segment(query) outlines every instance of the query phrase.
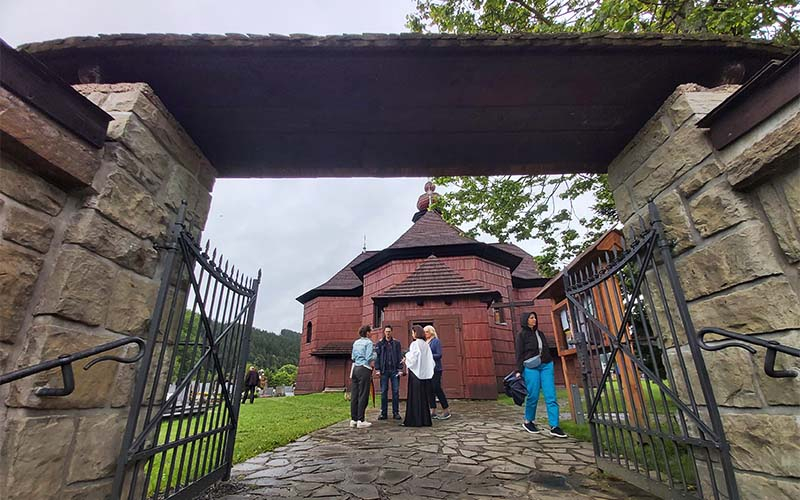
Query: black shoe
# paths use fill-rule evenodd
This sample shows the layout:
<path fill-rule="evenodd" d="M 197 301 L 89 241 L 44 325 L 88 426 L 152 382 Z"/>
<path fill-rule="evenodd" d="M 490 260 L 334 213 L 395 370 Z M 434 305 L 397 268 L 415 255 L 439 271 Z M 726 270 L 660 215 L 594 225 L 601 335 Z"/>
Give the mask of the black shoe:
<path fill-rule="evenodd" d="M 378 418 L 378 420 L 387 420 L 387 415 L 381 414 Z"/>
<path fill-rule="evenodd" d="M 567 438 L 567 435 L 560 427 L 556 426 L 550 429 L 549 434 L 552 436 L 560 438 Z"/>
<path fill-rule="evenodd" d="M 394 414 L 393 417 L 393 419 L 397 420 L 401 420 L 402 418 L 400 414 Z"/>
<path fill-rule="evenodd" d="M 537 434 L 541 432 L 534 422 L 530 422 L 528 423 L 523 423 L 523 429 L 528 432 L 533 434 Z"/>

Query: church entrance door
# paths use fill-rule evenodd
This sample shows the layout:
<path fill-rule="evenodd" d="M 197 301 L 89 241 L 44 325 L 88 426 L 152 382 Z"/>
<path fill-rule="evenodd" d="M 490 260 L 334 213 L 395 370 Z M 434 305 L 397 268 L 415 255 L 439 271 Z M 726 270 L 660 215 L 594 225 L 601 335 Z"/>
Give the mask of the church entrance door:
<path fill-rule="evenodd" d="M 415 320 L 409 321 L 409 331 L 414 324 L 422 326 L 433 325 L 441 342 L 442 350 L 442 363 L 443 367 L 442 386 L 448 398 L 465 398 L 463 341 L 461 335 L 461 316 L 446 317 L 423 320 Z M 409 332 L 409 343 L 411 341 Z"/>

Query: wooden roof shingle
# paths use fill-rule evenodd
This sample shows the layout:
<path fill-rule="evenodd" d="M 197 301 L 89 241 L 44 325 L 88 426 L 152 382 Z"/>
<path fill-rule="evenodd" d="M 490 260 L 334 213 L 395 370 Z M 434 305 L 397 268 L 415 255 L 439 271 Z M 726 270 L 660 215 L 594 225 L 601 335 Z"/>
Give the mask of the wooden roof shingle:
<path fill-rule="evenodd" d="M 421 265 L 402 282 L 386 290 L 373 298 L 377 301 L 392 299 L 453 296 L 482 295 L 499 297 L 499 292 L 488 289 L 463 277 L 436 257 L 432 255 L 425 260 Z"/>

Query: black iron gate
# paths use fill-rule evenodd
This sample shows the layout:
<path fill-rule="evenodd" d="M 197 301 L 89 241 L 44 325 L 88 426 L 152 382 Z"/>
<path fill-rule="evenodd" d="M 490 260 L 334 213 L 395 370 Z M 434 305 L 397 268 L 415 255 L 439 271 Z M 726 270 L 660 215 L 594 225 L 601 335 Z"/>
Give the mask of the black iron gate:
<path fill-rule="evenodd" d="M 183 206 L 172 235 L 156 305 L 151 319 L 144 358 L 137 376 L 129 417 L 115 476 L 113 498 L 144 499 L 168 499 L 193 498 L 219 479 L 227 479 L 230 473 L 244 373 L 260 277 L 248 279 L 214 252 L 209 255 L 208 243 L 204 250 L 183 225 Z"/>
<path fill-rule="evenodd" d="M 642 225 L 642 234 L 622 252 L 609 251 L 601 258 L 563 276 L 577 341 L 590 426 L 596 459 L 599 467 L 663 498 L 739 498 L 727 442 L 698 341 L 671 256 L 671 245 L 666 239 L 655 206 L 650 203 L 651 226 Z"/>

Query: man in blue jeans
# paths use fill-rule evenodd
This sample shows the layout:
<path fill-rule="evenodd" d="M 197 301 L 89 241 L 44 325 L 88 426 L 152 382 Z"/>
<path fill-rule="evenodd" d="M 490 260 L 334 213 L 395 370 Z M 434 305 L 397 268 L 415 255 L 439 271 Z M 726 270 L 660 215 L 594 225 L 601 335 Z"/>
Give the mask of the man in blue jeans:
<path fill-rule="evenodd" d="M 388 408 L 388 393 L 389 383 L 391 383 L 392 391 L 392 403 L 393 417 L 396 421 L 401 419 L 399 411 L 399 378 L 401 371 L 401 367 L 400 362 L 402 358 L 400 342 L 392 337 L 392 325 L 385 325 L 383 339 L 378 342 L 376 348 L 377 353 L 376 368 L 376 372 L 380 376 L 381 398 L 381 413 L 378 420 L 386 420 Z"/>

